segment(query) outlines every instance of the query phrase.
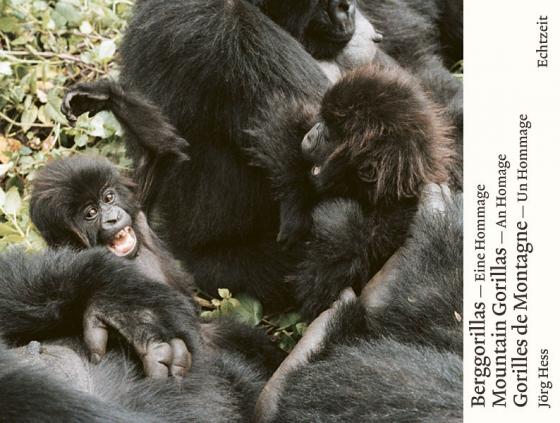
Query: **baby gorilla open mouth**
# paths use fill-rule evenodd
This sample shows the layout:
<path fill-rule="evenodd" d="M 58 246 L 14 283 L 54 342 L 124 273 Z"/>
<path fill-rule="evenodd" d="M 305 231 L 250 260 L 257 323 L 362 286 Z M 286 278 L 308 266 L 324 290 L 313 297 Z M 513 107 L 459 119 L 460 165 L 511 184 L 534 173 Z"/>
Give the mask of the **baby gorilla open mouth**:
<path fill-rule="evenodd" d="M 130 255 L 134 253 L 136 249 L 137 242 L 137 238 L 135 233 L 131 226 L 127 226 L 115 234 L 113 238 L 107 246 L 110 251 L 117 256 L 122 257 Z"/>

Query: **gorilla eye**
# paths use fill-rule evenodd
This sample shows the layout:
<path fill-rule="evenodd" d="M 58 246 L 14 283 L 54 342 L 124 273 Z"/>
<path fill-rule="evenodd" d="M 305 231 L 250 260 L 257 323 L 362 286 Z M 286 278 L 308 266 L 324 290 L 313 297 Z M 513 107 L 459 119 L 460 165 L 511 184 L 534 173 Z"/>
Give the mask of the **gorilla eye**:
<path fill-rule="evenodd" d="M 93 207 L 90 207 L 86 210 L 85 215 L 86 220 L 92 220 L 96 218 L 98 214 L 98 210 L 97 208 L 92 206 Z"/>
<path fill-rule="evenodd" d="M 104 198 L 104 202 L 107 203 L 111 203 L 113 202 L 115 198 L 115 194 L 111 191 L 109 191 L 105 193 Z"/>

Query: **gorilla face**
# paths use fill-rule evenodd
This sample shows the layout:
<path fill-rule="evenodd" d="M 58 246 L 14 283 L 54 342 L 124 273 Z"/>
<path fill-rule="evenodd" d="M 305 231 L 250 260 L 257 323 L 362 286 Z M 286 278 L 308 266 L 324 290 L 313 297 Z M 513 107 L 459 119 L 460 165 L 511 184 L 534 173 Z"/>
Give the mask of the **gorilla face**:
<path fill-rule="evenodd" d="M 339 43 L 347 43 L 353 36 L 355 29 L 355 19 L 356 7 L 355 0 L 323 0 L 319 3 L 318 8 L 307 29 L 307 33 L 324 40 Z"/>
<path fill-rule="evenodd" d="M 302 152 L 306 160 L 312 163 L 310 174 L 311 179 L 317 191 L 324 194 L 339 195 L 344 195 L 348 193 L 350 187 L 357 188 L 359 183 L 363 183 L 358 176 L 358 172 L 351 160 L 347 150 L 348 146 L 343 139 L 336 135 L 340 132 L 322 119 L 305 135 L 301 144 Z"/>
<path fill-rule="evenodd" d="M 77 156 L 53 162 L 43 169 L 34 183 L 31 201 L 31 218 L 50 246 L 69 245 L 79 248 L 87 248 L 103 244 L 115 255 L 123 257 L 135 257 L 140 243 L 139 236 L 140 232 L 134 229 L 134 218 L 138 213 L 139 209 L 132 192 L 132 183 L 121 176 L 115 167 L 106 160 Z"/>
<path fill-rule="evenodd" d="M 86 205 L 83 211 L 77 210 L 69 210 L 68 212 L 73 215 L 77 227 L 82 227 L 87 236 L 88 240 L 97 240 L 97 242 L 106 246 L 114 254 L 118 256 L 133 256 L 137 250 L 137 238 L 134 229 L 132 228 L 133 220 L 129 213 L 124 210 L 125 205 L 121 203 L 121 199 L 116 188 L 112 185 L 100 190 L 97 196 L 90 198 L 86 201 Z"/>

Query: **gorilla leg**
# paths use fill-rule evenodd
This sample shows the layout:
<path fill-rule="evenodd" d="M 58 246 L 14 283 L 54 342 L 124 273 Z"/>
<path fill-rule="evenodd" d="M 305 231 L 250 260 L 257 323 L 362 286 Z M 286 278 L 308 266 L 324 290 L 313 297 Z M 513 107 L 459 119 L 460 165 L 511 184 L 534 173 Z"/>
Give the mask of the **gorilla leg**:
<path fill-rule="evenodd" d="M 314 209 L 312 232 L 302 261 L 298 264 L 297 271 L 290 279 L 295 288 L 303 315 L 307 318 L 313 318 L 320 312 L 329 307 L 345 287 L 350 286 L 359 294 L 368 281 L 383 265 L 388 258 L 405 242 L 416 208 L 415 202 L 397 206 L 390 210 L 377 210 L 365 215 L 358 203 L 350 200 L 335 199 L 322 202 Z"/>
<path fill-rule="evenodd" d="M 369 277 L 371 266 L 370 246 L 368 233 L 370 229 L 367 221 L 358 203 L 347 200 L 332 200 L 319 205 L 313 212 L 313 229 L 302 261 L 298 264 L 297 271 L 290 279 L 295 291 L 301 307 L 301 312 L 305 318 L 311 319 L 330 306 L 336 299 L 345 287 L 352 286 L 359 291 Z"/>
<path fill-rule="evenodd" d="M 230 317 L 223 317 L 218 319 L 202 324 L 202 331 L 203 337 L 209 348 L 224 351 L 235 352 L 264 373 L 269 378 L 278 367 L 284 359 L 286 355 L 271 339 L 266 333 L 258 328 L 238 322 Z"/>

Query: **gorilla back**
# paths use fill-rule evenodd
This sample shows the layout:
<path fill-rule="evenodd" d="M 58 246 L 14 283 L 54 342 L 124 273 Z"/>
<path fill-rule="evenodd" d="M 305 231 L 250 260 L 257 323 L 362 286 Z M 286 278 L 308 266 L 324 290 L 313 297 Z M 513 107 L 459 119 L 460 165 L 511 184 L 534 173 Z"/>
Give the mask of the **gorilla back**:
<path fill-rule="evenodd" d="M 191 161 L 177 165 L 156 183 L 159 190 L 151 204 L 147 204 L 150 223 L 193 274 L 200 287 L 211 294 L 221 287 L 228 287 L 235 292 L 246 291 L 266 301 L 273 299 L 276 306 L 283 306 L 288 297 L 282 282 L 284 276 L 293 264 L 293 257 L 281 249 L 275 240 L 280 228 L 280 238 L 290 238 L 298 229 L 299 205 L 290 204 L 279 206 L 278 200 L 284 201 L 282 193 L 272 192 L 265 170 L 250 167 L 243 149 L 254 146 L 245 130 L 251 121 L 266 108 L 270 97 L 277 91 L 293 97 L 318 101 L 329 83 L 314 60 L 299 43 L 276 25 L 255 7 L 244 0 L 146 0 L 138 3 L 122 46 L 123 69 L 121 79 L 125 84 L 136 88 L 162 109 L 191 145 Z M 127 134 L 128 147 L 134 154 L 134 138 Z M 299 140 L 294 140 L 294 150 L 299 151 Z"/>

